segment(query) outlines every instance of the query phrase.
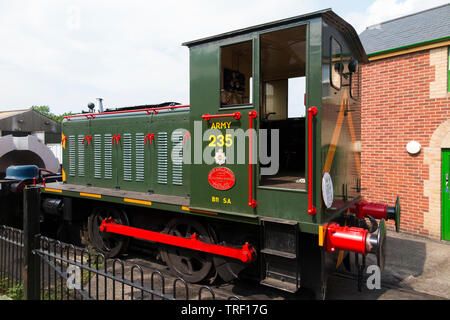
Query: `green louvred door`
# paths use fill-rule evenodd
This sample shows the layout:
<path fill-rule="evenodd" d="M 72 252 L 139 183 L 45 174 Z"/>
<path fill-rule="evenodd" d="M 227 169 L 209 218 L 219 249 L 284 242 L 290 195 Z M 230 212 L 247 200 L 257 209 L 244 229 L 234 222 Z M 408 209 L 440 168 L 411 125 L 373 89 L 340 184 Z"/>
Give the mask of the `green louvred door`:
<path fill-rule="evenodd" d="M 450 180 L 450 149 L 442 150 L 442 239 L 445 240 L 450 241 Z"/>

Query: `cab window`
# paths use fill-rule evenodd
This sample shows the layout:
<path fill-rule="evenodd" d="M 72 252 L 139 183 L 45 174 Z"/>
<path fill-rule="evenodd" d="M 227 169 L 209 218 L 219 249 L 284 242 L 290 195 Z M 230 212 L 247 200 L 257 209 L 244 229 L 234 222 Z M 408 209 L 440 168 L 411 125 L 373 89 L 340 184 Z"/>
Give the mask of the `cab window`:
<path fill-rule="evenodd" d="M 227 46 L 221 47 L 221 86 L 220 97 L 221 107 L 228 107 L 232 106 L 250 104 L 251 100 L 252 70 L 252 40 Z"/>
<path fill-rule="evenodd" d="M 343 65 L 342 58 L 342 49 L 340 44 L 332 37 L 331 40 L 331 47 L 330 45 L 331 50 L 330 59 L 331 59 L 330 64 L 330 74 L 331 84 L 334 88 L 339 89 L 341 88 L 342 78 Z"/>

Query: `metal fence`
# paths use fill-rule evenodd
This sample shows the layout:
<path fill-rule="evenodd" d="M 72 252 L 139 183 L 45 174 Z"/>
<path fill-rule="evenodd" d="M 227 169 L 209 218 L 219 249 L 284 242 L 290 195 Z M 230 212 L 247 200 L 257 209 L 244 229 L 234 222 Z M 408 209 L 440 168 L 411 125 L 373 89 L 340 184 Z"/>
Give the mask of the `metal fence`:
<path fill-rule="evenodd" d="M 0 226 L 0 296 L 17 288 L 20 290 L 23 281 L 23 232 L 20 230 L 4 226 Z"/>
<path fill-rule="evenodd" d="M 0 296 L 6 293 L 15 294 L 16 299 L 51 300 L 195 300 L 234 299 L 239 300 L 238 296 L 219 297 L 211 287 L 205 285 L 201 286 L 195 286 L 187 283 L 184 279 L 164 275 L 160 270 L 145 268 L 137 264 L 131 264 L 119 259 L 106 259 L 104 255 L 91 248 L 81 248 L 42 236 L 36 232 L 36 215 L 38 220 L 40 215 L 36 211 L 39 206 L 38 190 L 28 189 L 24 197 L 24 231 L 5 226 L 0 226 Z"/>

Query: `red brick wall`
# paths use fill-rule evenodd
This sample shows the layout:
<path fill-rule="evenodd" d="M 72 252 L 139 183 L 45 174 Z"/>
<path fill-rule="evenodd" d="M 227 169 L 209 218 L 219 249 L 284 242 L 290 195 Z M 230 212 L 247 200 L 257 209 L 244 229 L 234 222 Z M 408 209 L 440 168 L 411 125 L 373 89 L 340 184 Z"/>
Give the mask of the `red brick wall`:
<path fill-rule="evenodd" d="M 429 167 L 423 163 L 424 149 L 429 146 L 430 137 L 440 124 L 449 119 L 450 115 L 450 104 L 448 98 L 436 99 L 430 99 L 430 82 L 435 81 L 435 67 L 430 65 L 429 51 L 421 51 L 395 57 L 374 61 L 362 67 L 361 95 L 362 109 L 362 150 L 361 159 L 363 196 L 365 200 L 393 205 L 397 195 L 400 196 L 401 210 L 401 232 L 428 236 L 429 232 L 424 226 L 424 213 L 428 211 L 429 202 L 428 197 L 424 196 L 424 181 L 429 179 Z M 412 140 L 417 140 L 422 146 L 422 151 L 416 156 L 409 155 L 406 150 L 406 144 Z M 389 223 L 391 229 L 393 224 Z"/>

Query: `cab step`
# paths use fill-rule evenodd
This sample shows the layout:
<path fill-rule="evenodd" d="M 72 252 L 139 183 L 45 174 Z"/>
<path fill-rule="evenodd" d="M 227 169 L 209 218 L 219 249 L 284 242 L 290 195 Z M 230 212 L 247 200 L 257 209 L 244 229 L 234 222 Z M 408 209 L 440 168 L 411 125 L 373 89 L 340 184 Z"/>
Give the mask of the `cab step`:
<path fill-rule="evenodd" d="M 300 287 L 299 258 L 299 237 L 298 222 L 271 218 L 262 218 L 262 249 L 260 250 L 261 256 L 261 284 L 267 286 L 293 293 L 297 292 Z"/>

